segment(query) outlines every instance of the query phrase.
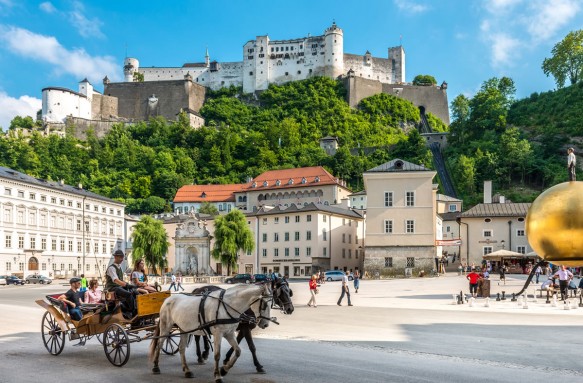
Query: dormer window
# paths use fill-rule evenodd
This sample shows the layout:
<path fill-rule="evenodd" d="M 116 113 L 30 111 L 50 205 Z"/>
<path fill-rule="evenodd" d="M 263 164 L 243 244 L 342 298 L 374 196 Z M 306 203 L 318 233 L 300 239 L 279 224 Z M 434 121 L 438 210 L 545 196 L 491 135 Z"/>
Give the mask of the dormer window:
<path fill-rule="evenodd" d="M 264 181 L 263 184 L 264 187 L 267 187 L 269 185 L 268 181 Z"/>
<path fill-rule="evenodd" d="M 301 183 L 303 184 L 307 183 L 307 179 L 304 177 L 302 177 Z"/>
<path fill-rule="evenodd" d="M 276 186 L 280 186 L 281 185 L 281 181 L 279 180 L 276 181 Z"/>
<path fill-rule="evenodd" d="M 256 188 L 257 187 L 257 183 L 255 182 L 253 182 L 251 186 L 253 187 L 251 188 Z"/>
<path fill-rule="evenodd" d="M 292 178 L 291 177 L 288 181 L 288 185 L 292 185 L 294 182 Z"/>
<path fill-rule="evenodd" d="M 202 198 L 206 198 L 206 194 L 204 191 L 201 196 Z"/>
<path fill-rule="evenodd" d="M 318 176 L 316 176 L 314 181 L 316 182 L 320 182 L 320 177 Z"/>

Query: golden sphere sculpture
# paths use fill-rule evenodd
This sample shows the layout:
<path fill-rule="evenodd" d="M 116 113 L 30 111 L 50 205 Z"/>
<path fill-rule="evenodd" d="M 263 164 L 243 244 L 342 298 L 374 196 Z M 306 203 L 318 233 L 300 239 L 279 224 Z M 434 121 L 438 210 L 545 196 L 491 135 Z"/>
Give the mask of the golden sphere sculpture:
<path fill-rule="evenodd" d="M 556 264 L 563 264 L 569 267 L 583 266 L 583 182 L 570 181 L 556 185 L 548 189 L 538 196 L 529 209 L 526 219 L 526 232 L 530 245 L 538 255 L 546 261 Z"/>

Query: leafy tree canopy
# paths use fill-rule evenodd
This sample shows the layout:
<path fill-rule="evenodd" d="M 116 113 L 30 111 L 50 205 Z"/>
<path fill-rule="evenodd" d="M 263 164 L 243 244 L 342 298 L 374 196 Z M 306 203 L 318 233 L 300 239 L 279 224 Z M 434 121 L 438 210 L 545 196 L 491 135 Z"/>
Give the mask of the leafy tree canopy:
<path fill-rule="evenodd" d="M 551 52 L 553 57 L 544 59 L 542 66 L 543 71 L 547 76 L 552 75 L 555 79 L 556 84 L 561 89 L 568 79 L 572 86 L 582 79 L 583 71 L 583 30 L 578 30 L 569 32 L 564 39 L 555 45 Z"/>
<path fill-rule="evenodd" d="M 416 75 L 412 82 L 413 85 L 417 85 L 426 86 L 436 85 L 437 83 L 436 79 L 432 76 L 430 75 Z"/>

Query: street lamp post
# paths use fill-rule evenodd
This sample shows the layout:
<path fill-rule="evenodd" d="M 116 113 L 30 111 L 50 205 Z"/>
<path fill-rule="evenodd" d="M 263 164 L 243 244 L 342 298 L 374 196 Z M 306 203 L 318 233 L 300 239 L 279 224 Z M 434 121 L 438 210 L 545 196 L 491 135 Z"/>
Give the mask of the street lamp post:
<path fill-rule="evenodd" d="M 77 256 L 78 265 L 77 274 L 80 275 L 82 273 L 80 261 L 81 261 L 81 257 L 79 256 Z"/>

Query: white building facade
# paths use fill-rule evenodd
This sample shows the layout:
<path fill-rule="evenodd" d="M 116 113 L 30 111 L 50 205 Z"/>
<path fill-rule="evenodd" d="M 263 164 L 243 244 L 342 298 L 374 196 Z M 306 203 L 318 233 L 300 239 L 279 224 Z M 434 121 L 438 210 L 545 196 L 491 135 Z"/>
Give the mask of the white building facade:
<path fill-rule="evenodd" d="M 60 182 L 54 182 L 38 179 L 4 167 L 0 167 L 0 274 L 27 276 L 31 274 L 40 274 L 53 278 L 84 274 L 88 277 L 96 277 L 103 273 L 109 262 L 113 251 L 120 249 L 125 251 L 124 224 L 124 205 L 118 202 L 101 196 L 78 187 L 73 187 Z"/>

